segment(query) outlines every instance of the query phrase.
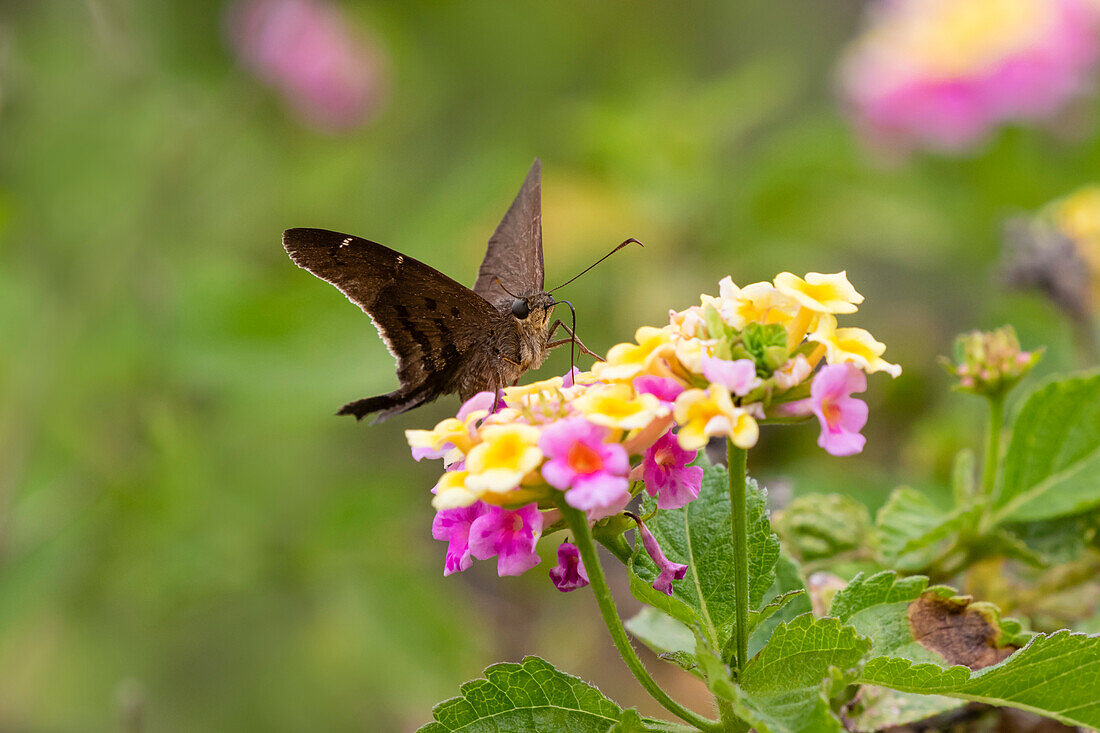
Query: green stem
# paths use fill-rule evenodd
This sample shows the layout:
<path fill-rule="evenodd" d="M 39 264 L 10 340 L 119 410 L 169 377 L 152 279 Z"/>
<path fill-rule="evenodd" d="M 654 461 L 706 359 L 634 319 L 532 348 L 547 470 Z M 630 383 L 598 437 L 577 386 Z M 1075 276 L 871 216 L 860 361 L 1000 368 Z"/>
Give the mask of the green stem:
<path fill-rule="evenodd" d="M 987 443 L 982 472 L 980 498 L 983 507 L 979 533 L 983 534 L 990 529 L 987 525 L 991 512 L 990 508 L 993 500 L 995 492 L 1004 414 L 1005 394 L 989 397 L 990 409 L 990 415 L 987 438 Z"/>
<path fill-rule="evenodd" d="M 746 475 L 747 451 L 737 447 L 727 438 L 727 453 L 730 506 L 732 527 L 734 558 L 735 626 L 737 656 L 733 665 L 737 678 L 741 679 L 741 674 L 747 662 L 749 626 L 748 579 L 748 563 Z"/>
<path fill-rule="evenodd" d="M 717 732 L 723 730 L 716 722 L 705 718 L 686 708 L 671 698 L 651 677 L 633 648 L 622 624 L 600 563 L 595 544 L 584 513 L 563 502 L 559 506 L 569 524 L 589 578 L 591 587 L 605 624 L 615 646 L 633 675 L 647 692 L 659 703 L 673 714 L 699 729 L 708 732 Z"/>

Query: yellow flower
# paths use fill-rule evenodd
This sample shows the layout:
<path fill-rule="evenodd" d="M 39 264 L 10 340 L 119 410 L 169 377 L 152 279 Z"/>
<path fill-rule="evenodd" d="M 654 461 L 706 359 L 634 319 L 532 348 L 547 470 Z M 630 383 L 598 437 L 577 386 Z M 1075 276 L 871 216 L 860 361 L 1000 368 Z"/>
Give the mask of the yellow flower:
<path fill-rule="evenodd" d="M 638 374 L 648 370 L 654 361 L 668 354 L 672 349 L 673 326 L 659 328 L 644 326 L 637 330 L 635 336 L 636 344 L 621 343 L 614 346 L 608 351 L 606 362 L 597 362 L 592 369 L 593 376 L 603 380 L 629 379 Z"/>
<path fill-rule="evenodd" d="M 444 473 L 435 487 L 436 493 L 432 500 L 433 507 L 438 511 L 469 506 L 478 501 L 478 495 L 468 489 L 465 484 L 468 474 L 464 469 L 460 471 L 451 471 Z"/>
<path fill-rule="evenodd" d="M 826 361 L 831 364 L 851 362 L 868 373 L 883 371 L 895 378 L 902 372 L 900 365 L 890 363 L 881 358 L 886 348 L 885 344 L 876 341 L 870 333 L 861 328 L 837 328 L 835 317 L 827 315 L 822 317 L 816 330 L 809 335 L 808 339 L 824 346 L 826 350 Z"/>
<path fill-rule="evenodd" d="M 472 448 L 467 456 L 465 467 L 468 474 L 465 480 L 465 487 L 484 498 L 484 492 L 500 493 L 509 492 L 517 487 L 525 475 L 537 467 L 543 456 L 538 444 L 540 434 L 538 428 L 522 424 L 492 425 L 480 429 L 481 442 Z"/>
<path fill-rule="evenodd" d="M 667 414 L 668 410 L 654 394 L 636 394 L 630 385 L 623 383 L 612 383 L 593 387 L 573 401 L 573 406 L 591 422 L 599 425 L 630 430 L 646 426 L 656 417 Z"/>
<path fill-rule="evenodd" d="M 764 282 L 753 283 L 741 288 L 735 285 L 728 275 L 719 282 L 720 296 L 717 300 L 709 296 L 703 296 L 704 304 L 709 302 L 717 308 L 723 320 L 731 327 L 740 330 L 750 323 L 770 324 L 777 323 L 785 324 L 793 318 L 798 308 L 797 303 L 770 283 Z"/>
<path fill-rule="evenodd" d="M 669 316 L 670 324 L 676 331 L 680 335 L 686 338 L 694 338 L 700 333 L 700 329 L 705 327 L 705 323 L 702 306 L 692 306 L 682 311 L 669 310 Z"/>
<path fill-rule="evenodd" d="M 694 389 L 683 392 L 676 400 L 674 415 L 677 423 L 681 426 L 677 434 L 680 445 L 686 450 L 698 450 L 704 448 L 710 437 L 719 436 L 729 437 L 736 446 L 747 449 L 755 445 L 759 436 L 759 428 L 757 422 L 747 410 L 733 405 L 729 391 L 720 385 L 713 384 L 706 390 Z"/>
<path fill-rule="evenodd" d="M 842 272 L 833 274 L 807 273 L 805 280 L 789 272 L 781 273 L 774 278 L 775 287 L 782 293 L 798 302 L 803 307 L 817 314 L 845 314 L 857 312 L 857 305 L 864 299 L 847 280 L 846 273 Z"/>
<path fill-rule="evenodd" d="M 437 424 L 433 430 L 407 430 L 405 434 L 408 443 L 412 449 L 415 457 L 419 454 L 423 455 L 430 451 L 439 453 L 445 445 L 451 444 L 458 453 L 465 454 L 471 449 L 475 441 L 471 428 L 471 423 L 485 413 L 481 413 L 476 415 L 472 415 L 464 422 L 455 418 L 448 418 Z"/>

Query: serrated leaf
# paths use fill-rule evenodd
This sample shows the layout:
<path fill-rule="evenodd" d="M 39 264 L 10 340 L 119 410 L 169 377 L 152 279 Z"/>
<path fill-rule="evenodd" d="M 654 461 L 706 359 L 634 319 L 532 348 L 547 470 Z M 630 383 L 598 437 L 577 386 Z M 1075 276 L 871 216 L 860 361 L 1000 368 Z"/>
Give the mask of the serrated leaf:
<path fill-rule="evenodd" d="M 1048 384 L 1031 394 L 1018 414 L 1003 464 L 1003 477 L 1000 489 L 993 503 L 996 522 L 1027 522 L 1081 513 L 1100 504 L 1100 374 L 1092 373 L 1084 376 L 1062 379 Z"/>
<path fill-rule="evenodd" d="M 867 507 L 848 496 L 837 494 L 809 494 L 795 499 L 786 506 L 775 521 L 775 529 L 790 552 L 802 561 L 829 558 L 866 547 L 871 524 Z"/>
<path fill-rule="evenodd" d="M 638 600 L 658 608 L 688 626 L 699 622 L 715 648 L 721 649 L 731 634 L 735 608 L 733 576 L 733 546 L 728 491 L 728 474 L 723 466 L 709 466 L 705 469 L 699 497 L 682 509 L 660 511 L 647 523 L 669 560 L 688 565 L 687 577 L 673 583 L 673 596 L 669 597 L 655 591 L 650 586 L 656 570 L 641 551 L 637 551 L 631 561 L 631 591 Z M 747 492 L 749 576 L 749 604 L 751 609 L 759 611 L 764 596 L 775 580 L 775 565 L 779 555 L 779 540 L 771 531 L 766 509 L 766 492 L 758 488 L 755 481 L 747 478 Z"/>
<path fill-rule="evenodd" d="M 934 546 L 958 533 L 964 527 L 976 523 L 981 507 L 962 507 L 947 513 L 935 505 L 924 493 L 909 487 L 899 487 L 892 492 L 886 503 L 878 512 L 875 523 L 880 553 L 885 563 L 907 569 L 919 569 L 925 567 L 941 553 Z"/>
<path fill-rule="evenodd" d="M 974 672 L 963 666 L 948 667 L 931 663 L 916 663 L 904 658 L 873 657 L 866 664 L 860 681 L 909 692 L 944 695 L 990 704 L 1016 707 L 1054 718 L 1066 724 L 1100 728 L 1100 636 L 1074 633 L 1063 630 L 1050 635 L 1037 635 L 1022 649 L 998 664 Z"/>
<path fill-rule="evenodd" d="M 964 700 L 944 696 L 910 693 L 872 685 L 863 685 L 860 690 L 860 703 L 857 710 L 849 715 L 850 729 L 859 733 L 874 733 L 919 721 L 959 708 L 967 704 Z"/>
<path fill-rule="evenodd" d="M 851 627 L 843 626 L 836 618 L 816 619 L 809 613 L 777 627 L 767 645 L 745 667 L 738 686 L 728 679 L 712 682 L 712 689 L 733 704 L 738 715 L 761 733 L 779 733 L 844 731 L 843 726 L 830 709 L 826 689 L 835 683 L 831 670 L 846 671 L 856 666 L 870 646 L 870 641 L 861 637 Z"/>
<path fill-rule="evenodd" d="M 592 686 L 573 676 L 561 672 L 540 657 L 528 656 L 519 663 L 504 663 L 492 665 L 485 670 L 485 679 L 474 680 L 460 686 L 461 696 L 440 703 L 432 710 L 435 721 L 422 727 L 418 733 L 498 733 L 502 730 L 583 733 L 608 731 L 620 720 L 623 710 Z"/>
<path fill-rule="evenodd" d="M 989 604 L 975 603 L 944 586 L 928 587 L 924 576 L 900 577 L 894 571 L 884 571 L 870 576 L 858 575 L 834 597 L 829 615 L 837 618 L 871 640 L 873 656 L 903 657 L 915 662 L 988 664 L 1010 653 L 1027 638 L 1017 621 L 1001 618 L 999 611 Z"/>

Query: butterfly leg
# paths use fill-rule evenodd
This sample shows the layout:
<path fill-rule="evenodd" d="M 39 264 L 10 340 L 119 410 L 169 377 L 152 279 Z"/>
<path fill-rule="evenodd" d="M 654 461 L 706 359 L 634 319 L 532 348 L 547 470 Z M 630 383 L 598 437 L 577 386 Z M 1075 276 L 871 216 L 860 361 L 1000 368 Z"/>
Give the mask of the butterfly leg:
<path fill-rule="evenodd" d="M 559 327 L 566 331 L 570 335 L 569 338 L 565 338 L 554 341 L 549 341 L 546 348 L 553 348 L 567 344 L 572 342 L 576 343 L 582 353 L 593 357 L 600 361 L 604 361 L 603 357 L 593 352 L 584 345 L 579 338 L 576 337 L 574 332 L 559 319 L 551 327 L 548 333 L 548 338 Z"/>

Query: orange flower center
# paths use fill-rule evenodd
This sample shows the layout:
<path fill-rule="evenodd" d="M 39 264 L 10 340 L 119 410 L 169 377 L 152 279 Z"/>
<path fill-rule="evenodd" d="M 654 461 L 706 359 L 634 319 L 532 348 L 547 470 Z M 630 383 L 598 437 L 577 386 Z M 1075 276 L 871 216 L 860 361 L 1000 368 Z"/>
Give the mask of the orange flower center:
<path fill-rule="evenodd" d="M 827 423 L 831 428 L 838 424 L 841 414 L 841 410 L 838 404 L 832 401 L 826 400 L 822 400 L 821 409 Z"/>
<path fill-rule="evenodd" d="M 675 463 L 675 459 L 672 450 L 668 448 L 662 448 L 657 451 L 654 456 L 655 463 L 660 466 L 667 466 Z"/>
<path fill-rule="evenodd" d="M 567 455 L 567 460 L 568 464 L 573 471 L 583 474 L 589 474 L 597 471 L 602 468 L 602 460 L 598 451 L 581 442 L 577 441 L 570 448 Z"/>

